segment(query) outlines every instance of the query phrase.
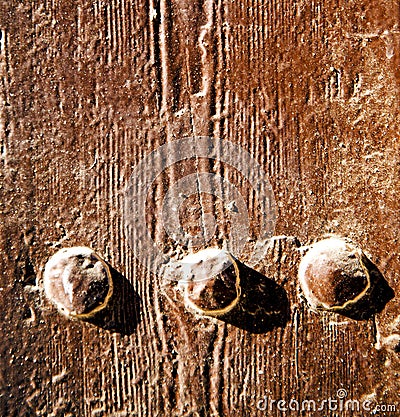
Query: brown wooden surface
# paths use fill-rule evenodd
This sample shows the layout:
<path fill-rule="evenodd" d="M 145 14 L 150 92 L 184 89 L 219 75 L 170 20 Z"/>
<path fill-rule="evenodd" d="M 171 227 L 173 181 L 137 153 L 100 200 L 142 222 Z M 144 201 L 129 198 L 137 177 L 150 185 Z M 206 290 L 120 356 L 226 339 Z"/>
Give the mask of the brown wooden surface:
<path fill-rule="evenodd" d="M 257 402 L 266 395 L 277 400 L 329 399 L 344 387 L 350 398 L 399 405 L 399 347 L 384 338 L 400 332 L 399 288 L 400 284 L 400 142 L 399 121 L 400 5 L 395 0 L 321 1 L 184 1 L 77 0 L 0 2 L 0 165 L 1 259 L 0 292 L 1 318 L 0 416 L 262 416 L 267 412 L 257 410 Z M 360 243 L 397 295 L 376 317 L 357 321 L 335 314 L 313 314 L 299 297 L 297 270 L 300 255 L 294 238 L 277 238 L 268 256 L 255 269 L 286 290 L 290 311 L 287 323 L 257 334 L 245 324 L 198 317 L 184 310 L 174 291 L 135 260 L 124 234 L 122 215 L 125 189 L 135 164 L 159 145 L 192 135 L 208 135 L 229 140 L 248 150 L 269 175 L 279 211 L 275 235 L 295 237 L 304 245 L 329 233 L 347 236 Z M 44 296 L 40 285 L 44 264 L 59 247 L 90 245 L 114 267 L 122 300 L 111 319 L 104 318 L 91 323 L 72 321 L 60 316 Z M 192 171 L 210 171 L 234 178 L 233 172 L 216 162 L 201 160 L 166 171 L 149 197 L 149 215 L 153 215 L 153 235 L 161 246 L 169 247 L 157 214 L 166 185 Z M 219 218 L 214 244 L 224 240 L 224 211 L 219 201 L 193 201 L 184 216 L 188 228 L 194 227 L 202 210 L 210 210 Z M 257 214 L 248 189 L 238 182 L 252 217 Z M 305 413 L 281 414 L 276 408 L 267 415 L 312 415 Z M 361 411 L 342 415 L 368 415 Z"/>

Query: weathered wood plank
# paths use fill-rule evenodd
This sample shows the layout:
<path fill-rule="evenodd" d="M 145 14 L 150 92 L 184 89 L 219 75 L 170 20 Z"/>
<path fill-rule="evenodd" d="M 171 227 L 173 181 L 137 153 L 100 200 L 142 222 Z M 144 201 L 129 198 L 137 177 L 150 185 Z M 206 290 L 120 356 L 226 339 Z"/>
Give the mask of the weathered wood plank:
<path fill-rule="evenodd" d="M 267 415 L 260 409 L 265 397 L 276 400 L 326 400 L 344 388 L 348 399 L 398 405 L 399 379 L 399 311 L 399 198 L 400 183 L 399 98 L 399 9 L 397 1 L 211 1 L 69 1 L 49 1 L 0 4 L 0 173 L 1 323 L 0 410 L 2 415 L 77 416 L 240 416 Z M 211 136 L 231 141 L 249 152 L 270 177 L 278 209 L 275 243 L 255 269 L 286 293 L 289 316 L 268 331 L 256 331 L 249 314 L 220 320 L 197 316 L 186 310 L 173 284 L 150 272 L 136 259 L 123 230 L 124 192 L 135 165 L 162 144 L 192 136 Z M 311 313 L 301 298 L 296 274 L 301 254 L 293 235 L 304 245 L 329 233 L 347 236 L 360 243 L 397 295 L 378 316 L 360 322 L 338 315 Z M 89 323 L 70 321 L 59 315 L 42 294 L 41 279 L 45 262 L 59 247 L 86 245 L 93 247 L 119 272 L 120 291 L 113 314 Z M 148 196 L 147 221 L 154 239 L 167 254 L 184 254 L 188 250 L 166 234 L 161 209 L 167 189 L 189 174 L 207 172 L 221 175 L 240 191 L 249 210 L 250 233 L 257 236 L 259 213 L 256 195 L 238 170 L 220 161 L 195 158 L 166 169 L 155 182 Z M 186 231 L 203 232 L 208 213 L 216 217 L 216 231 L 209 244 L 222 244 L 230 230 L 228 202 L 203 194 L 189 198 L 180 212 Z M 276 403 L 268 415 L 281 415 Z M 251 253 L 241 254 L 245 264 Z M 325 415 L 336 415 L 326 408 Z"/>

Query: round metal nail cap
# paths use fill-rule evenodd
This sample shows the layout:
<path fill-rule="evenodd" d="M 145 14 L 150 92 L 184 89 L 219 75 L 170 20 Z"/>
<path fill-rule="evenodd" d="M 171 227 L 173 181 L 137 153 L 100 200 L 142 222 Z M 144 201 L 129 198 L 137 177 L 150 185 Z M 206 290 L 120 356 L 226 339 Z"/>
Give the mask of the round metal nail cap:
<path fill-rule="evenodd" d="M 364 263 L 365 256 L 359 247 L 347 239 L 333 237 L 322 240 L 312 245 L 302 260 L 299 267 L 299 279 L 301 287 L 305 297 L 312 308 L 336 311 L 353 308 L 360 299 L 364 297 L 371 285 L 369 273 Z"/>
<path fill-rule="evenodd" d="M 62 313 L 68 316 L 79 318 L 89 318 L 105 307 L 113 292 L 113 287 L 111 275 L 108 265 L 91 249 L 87 247 L 73 247 L 60 250 L 49 259 L 45 267 L 43 280 L 45 293 L 49 300 L 53 302 Z"/>
<path fill-rule="evenodd" d="M 180 276 L 179 285 L 184 291 L 184 296 L 186 305 L 197 312 L 205 315 L 214 316 L 225 314 L 232 310 L 238 302 L 241 292 L 239 271 L 237 262 L 229 252 L 216 248 L 209 248 L 187 256 L 181 260 L 179 264 L 180 270 Z"/>

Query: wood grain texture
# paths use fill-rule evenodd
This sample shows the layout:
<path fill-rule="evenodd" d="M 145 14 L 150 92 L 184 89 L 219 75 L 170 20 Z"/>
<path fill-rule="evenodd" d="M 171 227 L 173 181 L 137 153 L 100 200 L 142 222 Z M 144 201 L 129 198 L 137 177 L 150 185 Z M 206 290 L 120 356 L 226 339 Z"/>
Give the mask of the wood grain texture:
<path fill-rule="evenodd" d="M 399 352 L 400 316 L 398 298 L 400 282 L 400 159 L 399 118 L 400 10 L 398 1 L 358 0 L 205 1 L 129 0 L 91 1 L 87 0 L 0 2 L 0 247 L 2 252 L 0 283 L 0 415 L 11 416 L 206 416 L 323 415 L 319 412 L 261 411 L 256 406 L 265 396 L 277 400 L 322 400 L 335 397 L 339 388 L 346 389 L 349 399 L 400 406 Z M 272 247 L 255 269 L 285 292 L 289 310 L 287 321 L 264 332 L 252 331 L 248 323 L 198 317 L 187 311 L 173 285 L 146 270 L 134 256 L 125 235 L 123 218 L 124 192 L 135 165 L 162 144 L 190 136 L 214 136 L 241 146 L 261 165 L 271 180 L 279 213 Z M 301 255 L 297 240 L 304 246 L 329 232 L 348 237 L 360 243 L 397 295 L 380 314 L 360 322 L 339 315 L 311 313 L 300 296 L 296 272 Z M 44 297 L 40 282 L 46 261 L 58 248 L 84 244 L 95 249 L 120 275 L 119 307 L 110 316 L 91 323 L 72 321 L 60 316 Z M 218 161 L 196 158 L 167 169 L 156 180 L 148 197 L 148 225 L 153 237 L 166 254 L 186 252 L 166 235 L 160 211 L 167 188 L 190 173 L 214 172 L 233 182 L 248 204 L 252 235 L 257 233 L 258 208 L 254 193 L 237 170 Z M 216 217 L 217 227 L 210 244 L 222 244 L 229 229 L 226 202 L 202 195 L 189 200 L 181 215 L 187 230 L 198 230 L 206 212 Z M 362 416 L 366 413 L 347 411 L 342 416 Z M 335 411 L 326 410 L 324 415 L 335 416 Z"/>

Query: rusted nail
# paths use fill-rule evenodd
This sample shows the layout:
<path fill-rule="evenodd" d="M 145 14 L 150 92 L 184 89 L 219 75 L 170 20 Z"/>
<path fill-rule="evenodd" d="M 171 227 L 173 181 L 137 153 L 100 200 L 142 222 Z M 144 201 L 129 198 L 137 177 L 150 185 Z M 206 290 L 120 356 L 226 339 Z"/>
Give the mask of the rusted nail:
<path fill-rule="evenodd" d="M 180 277 L 178 284 L 180 289 L 183 290 L 185 303 L 187 307 L 201 314 L 211 316 L 219 316 L 227 313 L 235 307 L 239 300 L 241 292 L 239 268 L 235 259 L 229 252 L 216 248 L 209 248 L 187 256 L 181 260 L 177 266 L 177 272 Z"/>
<path fill-rule="evenodd" d="M 72 247 L 60 250 L 49 259 L 45 267 L 43 280 L 45 293 L 49 300 L 51 300 L 61 312 L 67 316 L 82 319 L 89 318 L 99 311 L 105 308 L 113 292 L 113 285 L 110 270 L 106 263 L 91 249 L 87 247 Z"/>
<path fill-rule="evenodd" d="M 369 290 L 371 286 L 371 280 L 369 272 L 365 265 L 366 257 L 361 249 L 348 239 L 333 237 L 312 244 L 300 263 L 299 270 L 299 279 L 302 290 L 311 308 L 333 311 L 339 311 L 352 310 L 357 307 L 357 303 L 362 300 Z"/>

